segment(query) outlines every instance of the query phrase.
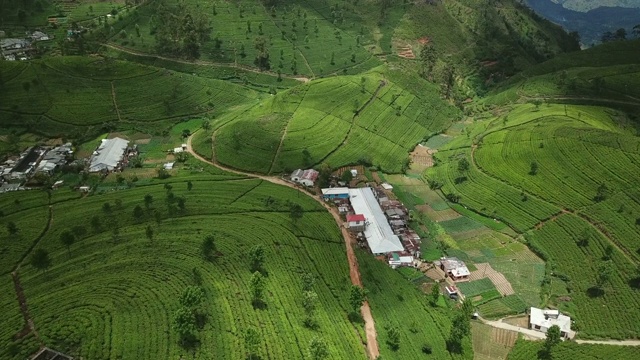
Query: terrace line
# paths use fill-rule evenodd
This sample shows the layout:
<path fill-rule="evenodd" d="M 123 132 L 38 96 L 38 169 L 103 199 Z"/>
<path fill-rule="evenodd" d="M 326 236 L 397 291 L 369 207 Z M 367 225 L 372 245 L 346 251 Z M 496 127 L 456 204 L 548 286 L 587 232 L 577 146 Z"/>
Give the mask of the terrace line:
<path fill-rule="evenodd" d="M 350 201 L 353 208 L 356 214 L 362 214 L 367 220 L 364 233 L 370 248 L 374 255 L 384 254 L 392 252 L 400 252 L 405 251 L 398 236 L 394 234 L 371 188 L 365 187 L 366 188 L 349 189 Z"/>

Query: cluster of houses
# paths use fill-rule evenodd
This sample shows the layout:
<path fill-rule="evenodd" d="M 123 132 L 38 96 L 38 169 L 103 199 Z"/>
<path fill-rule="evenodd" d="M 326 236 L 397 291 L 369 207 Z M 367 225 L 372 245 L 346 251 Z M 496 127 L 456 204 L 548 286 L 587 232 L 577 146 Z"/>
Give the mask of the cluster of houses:
<path fill-rule="evenodd" d="M 5 38 L 5 34 L 4 31 L 0 31 L 0 54 L 6 61 L 24 60 L 28 60 L 36 50 L 33 43 L 40 41 L 46 41 L 52 39 L 52 37 L 42 31 L 26 32 L 24 37 L 16 38 Z"/>
<path fill-rule="evenodd" d="M 337 206 L 340 213 L 346 216 L 346 227 L 355 234 L 360 246 L 369 249 L 375 256 L 385 256 L 390 266 L 394 267 L 414 265 L 414 257 L 419 257 L 421 238 L 408 226 L 409 216 L 407 209 L 398 200 L 390 200 L 382 188 L 365 187 L 359 188 L 335 187 L 322 189 L 322 196 L 325 201 L 331 201 Z"/>
<path fill-rule="evenodd" d="M 19 190 L 23 184 L 36 174 L 41 173 L 50 174 L 58 168 L 69 163 L 73 156 L 72 143 L 67 143 L 56 147 L 42 146 L 36 146 L 30 147 L 24 151 L 18 156 L 10 157 L 2 164 L 0 164 L 0 193 L 10 191 Z"/>
<path fill-rule="evenodd" d="M 75 158 L 72 143 L 66 143 L 58 146 L 33 146 L 28 148 L 18 156 L 8 157 L 0 166 L 0 193 L 25 189 L 25 185 L 38 174 L 52 175 L 57 170 L 70 163 Z M 129 141 L 119 138 L 103 139 L 89 159 L 88 171 L 106 174 L 115 171 L 121 171 L 127 164 L 129 159 L 138 154 L 137 146 L 129 147 Z M 54 188 L 62 183 L 56 182 Z"/>

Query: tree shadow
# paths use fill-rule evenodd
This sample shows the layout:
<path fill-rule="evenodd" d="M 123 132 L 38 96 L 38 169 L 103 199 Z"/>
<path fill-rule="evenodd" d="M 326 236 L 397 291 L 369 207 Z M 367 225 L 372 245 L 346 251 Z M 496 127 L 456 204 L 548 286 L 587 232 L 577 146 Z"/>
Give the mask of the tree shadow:
<path fill-rule="evenodd" d="M 250 354 L 244 359 L 247 360 L 261 360 L 263 359 L 260 355 L 254 354 Z"/>
<path fill-rule="evenodd" d="M 260 300 L 253 300 L 252 303 L 253 308 L 256 310 L 266 310 L 268 307 L 266 303 L 264 301 Z"/>
<path fill-rule="evenodd" d="M 350 322 L 355 323 L 363 324 L 364 323 L 364 319 L 362 317 L 361 313 L 357 312 L 351 312 L 348 314 L 348 318 Z"/>
<path fill-rule="evenodd" d="M 541 348 L 537 353 L 537 358 L 540 360 L 551 360 L 552 358 L 551 352 L 547 349 L 545 348 Z"/>
<path fill-rule="evenodd" d="M 629 286 L 634 289 L 639 290 L 640 290 L 640 277 L 635 277 L 637 278 L 630 279 L 628 282 Z"/>
<path fill-rule="evenodd" d="M 591 298 L 595 298 L 603 296 L 605 293 L 606 292 L 602 289 L 594 286 L 594 287 L 587 289 L 586 294 Z"/>
<path fill-rule="evenodd" d="M 196 327 L 200 330 L 202 330 L 204 327 L 208 320 L 208 315 L 203 313 L 197 313 L 195 316 Z"/>
<path fill-rule="evenodd" d="M 448 352 L 456 354 L 462 354 L 463 350 L 461 342 L 456 340 L 448 339 L 446 342 L 446 347 Z"/>

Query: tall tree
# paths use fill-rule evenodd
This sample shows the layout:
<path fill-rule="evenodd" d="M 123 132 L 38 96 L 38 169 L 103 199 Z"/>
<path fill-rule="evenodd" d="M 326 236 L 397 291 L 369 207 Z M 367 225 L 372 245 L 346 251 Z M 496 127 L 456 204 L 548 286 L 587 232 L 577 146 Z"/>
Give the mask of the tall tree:
<path fill-rule="evenodd" d="M 249 252 L 250 267 L 251 272 L 262 271 L 265 259 L 265 252 L 263 246 L 258 244 L 252 247 Z"/>
<path fill-rule="evenodd" d="M 329 356 L 329 352 L 328 347 L 326 343 L 322 338 L 315 337 L 310 341 L 309 348 L 309 352 L 311 360 L 324 360 Z"/>
<path fill-rule="evenodd" d="M 314 275 L 310 273 L 303 273 L 301 277 L 302 281 L 302 290 L 303 292 L 312 291 L 316 280 Z"/>
<path fill-rule="evenodd" d="M 387 329 L 387 335 L 388 339 L 387 341 L 391 349 L 395 351 L 399 349 L 400 343 L 400 333 L 399 329 L 395 326 L 392 326 Z"/>
<path fill-rule="evenodd" d="M 302 305 L 305 312 L 306 317 L 304 322 L 307 327 L 312 328 L 315 326 L 315 318 L 314 318 L 318 296 L 314 291 L 304 291 L 303 296 Z"/>
<path fill-rule="evenodd" d="M 437 306 L 438 301 L 440 297 L 440 288 L 438 283 L 436 283 L 432 286 L 431 297 L 430 301 L 432 306 Z"/>
<path fill-rule="evenodd" d="M 545 341 L 543 346 L 544 352 L 549 359 L 553 348 L 561 341 L 561 330 L 557 325 L 553 325 L 547 330 L 546 335 Z"/>
<path fill-rule="evenodd" d="M 212 261 L 215 257 L 216 250 L 215 239 L 213 235 L 207 235 L 203 240 L 203 241 L 201 245 L 201 251 L 204 258 L 208 261 Z"/>
<path fill-rule="evenodd" d="M 356 285 L 352 285 L 350 289 L 349 301 L 352 311 L 356 314 L 358 314 L 366 298 L 366 291 L 361 287 Z"/>
<path fill-rule="evenodd" d="M 598 266 L 596 278 L 596 288 L 603 290 L 605 285 L 610 282 L 612 276 L 614 271 L 612 262 L 609 260 L 603 262 Z"/>
<path fill-rule="evenodd" d="M 51 265 L 51 260 L 48 252 L 44 249 L 40 248 L 35 250 L 31 257 L 31 261 L 30 262 L 33 267 L 39 270 L 46 271 Z"/>
<path fill-rule="evenodd" d="M 254 305 L 264 303 L 264 293 L 265 281 L 263 276 L 260 272 L 256 271 L 252 275 L 250 281 L 250 290 L 252 301 Z"/>
<path fill-rule="evenodd" d="M 270 68 L 269 55 L 269 51 L 267 45 L 267 41 L 265 37 L 260 36 L 255 39 L 254 43 L 254 47 L 257 51 L 256 57 L 253 63 L 261 70 L 269 70 Z"/>
<path fill-rule="evenodd" d="M 245 346 L 249 352 L 247 358 L 250 360 L 257 359 L 261 358 L 258 355 L 258 348 L 260 344 L 261 340 L 260 334 L 255 327 L 250 327 L 245 331 L 244 338 L 245 342 Z"/>
<path fill-rule="evenodd" d="M 144 204 L 147 210 L 150 210 L 151 206 L 153 202 L 153 196 L 150 194 L 146 194 L 144 197 Z"/>
<path fill-rule="evenodd" d="M 186 345 L 191 342 L 192 342 L 195 337 L 196 329 L 196 323 L 195 318 L 191 310 L 185 307 L 181 307 L 175 312 L 174 317 L 173 328 L 178 332 L 180 339 L 181 345 Z"/>
<path fill-rule="evenodd" d="M 191 310 L 194 315 L 198 313 L 200 306 L 204 300 L 205 295 L 203 289 L 198 286 L 190 286 L 185 288 L 179 300 L 180 305 Z"/>
<path fill-rule="evenodd" d="M 136 205 L 133 210 L 133 216 L 135 221 L 139 223 L 140 222 L 141 222 L 144 216 L 144 211 L 140 205 Z"/>

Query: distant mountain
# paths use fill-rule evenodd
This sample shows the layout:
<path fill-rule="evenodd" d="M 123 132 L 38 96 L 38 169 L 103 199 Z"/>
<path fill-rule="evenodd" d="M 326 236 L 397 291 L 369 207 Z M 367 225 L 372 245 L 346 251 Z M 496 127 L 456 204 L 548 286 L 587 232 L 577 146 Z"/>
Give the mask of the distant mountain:
<path fill-rule="evenodd" d="M 635 8 L 640 8 L 640 1 L 636 0 L 550 0 L 553 2 L 561 5 L 567 9 L 576 11 L 585 12 L 596 9 L 600 7 L 612 7 Z M 535 1 L 542 1 L 540 0 L 529 0 L 530 2 Z"/>
<path fill-rule="evenodd" d="M 600 42 L 601 35 L 608 31 L 614 32 L 620 28 L 625 28 L 631 37 L 631 28 L 640 23 L 640 3 L 636 0 L 526 0 L 527 4 L 540 15 L 555 23 L 560 25 L 570 32 L 577 31 L 580 35 L 583 45 L 588 46 Z M 584 12 L 569 9 L 568 7 L 591 10 Z M 606 7 L 601 4 L 617 4 L 621 6 Z"/>

